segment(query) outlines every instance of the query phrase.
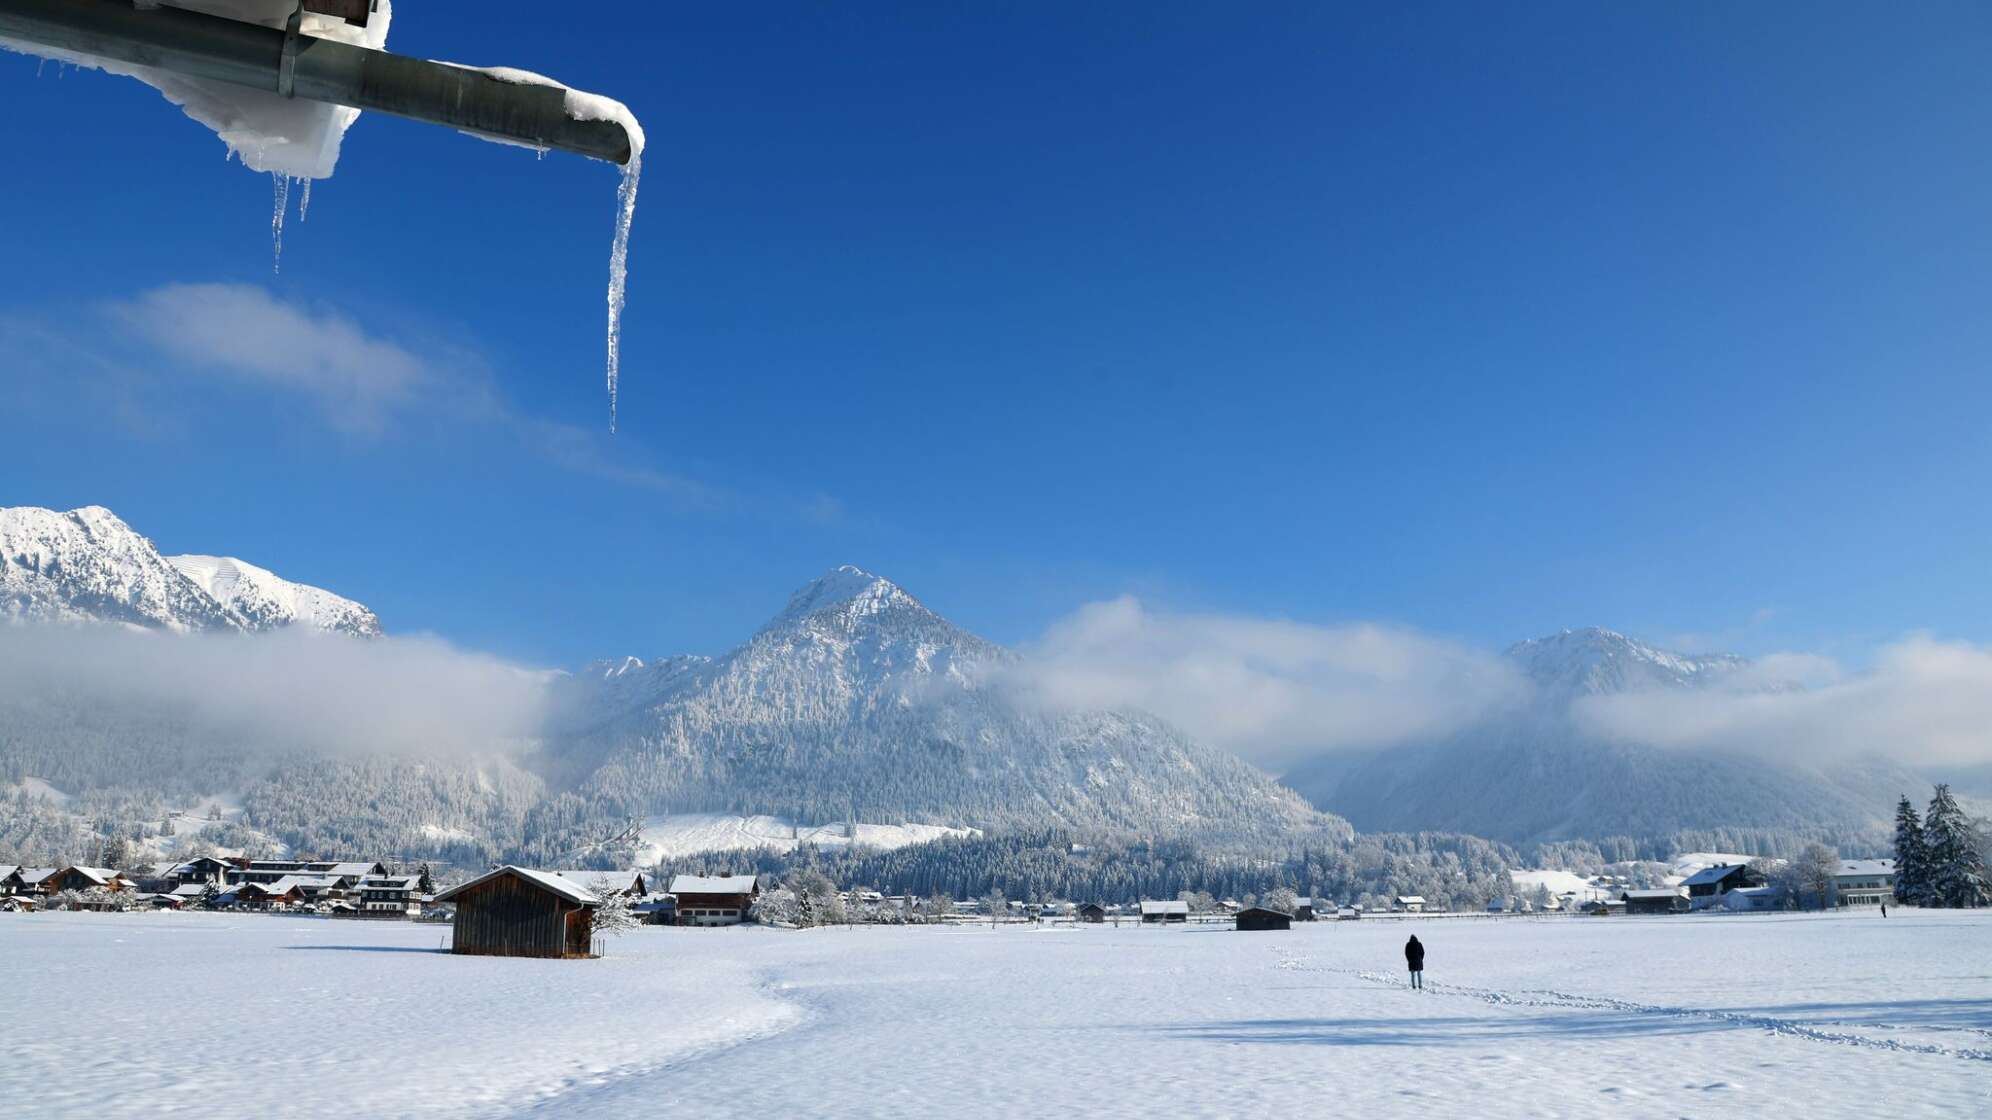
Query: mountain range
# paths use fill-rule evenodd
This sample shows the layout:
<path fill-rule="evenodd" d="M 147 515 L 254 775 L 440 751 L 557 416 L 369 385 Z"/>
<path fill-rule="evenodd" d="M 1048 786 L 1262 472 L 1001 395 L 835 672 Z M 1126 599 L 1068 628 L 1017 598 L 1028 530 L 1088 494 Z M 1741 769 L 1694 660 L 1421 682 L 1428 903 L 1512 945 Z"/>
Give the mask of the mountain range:
<path fill-rule="evenodd" d="M 1385 831 L 1443 828 L 1515 844 L 1612 837 L 1651 839 L 1716 832 L 1822 836 L 1855 845 L 1875 842 L 1887 825 L 1896 794 L 1925 787 L 1928 781 L 1880 758 L 1822 763 L 1771 759 L 1739 750 L 1665 748 L 1601 737 L 1573 716 L 1572 707 L 1584 698 L 1645 691 L 1790 690 L 1796 683 L 1758 679 L 1750 661 L 1730 655 L 1698 656 L 1665 651 L 1610 630 L 1590 627 L 1517 643 L 1503 654 L 1529 685 L 1530 701 L 1442 738 L 1375 751 L 1327 755 L 1293 768 L 1284 780 L 1319 806 L 1344 815 L 1359 829 Z"/>
<path fill-rule="evenodd" d="M 152 543 L 103 506 L 89 506 L 64 512 L 34 507 L 0 508 L 0 617 L 23 621 L 91 621 L 178 632 L 263 632 L 290 627 L 368 637 L 381 635 L 379 619 L 367 607 L 319 588 L 284 580 L 268 570 L 234 558 L 194 555 L 164 557 Z"/>
<path fill-rule="evenodd" d="M 233 726 L 215 726 L 167 699 L 124 711 L 92 704 L 85 689 L 12 699 L 0 714 L 0 785 L 39 779 L 111 806 L 219 795 L 242 805 L 242 822 L 296 847 L 550 860 L 633 840 L 641 823 L 671 814 L 731 814 L 819 825 L 838 821 L 1001 830 L 1053 828 L 1124 837 L 1189 837 L 1226 844 L 1367 832 L 1456 832 L 1517 844 L 1616 837 L 1665 838 L 1715 830 L 1847 839 L 1875 836 L 1895 795 L 1922 780 L 1881 761 L 1815 766 L 1733 752 L 1666 749 L 1598 738 L 1570 714 L 1583 698 L 1638 691 L 1797 687 L 1758 680 L 1741 657 L 1672 654 L 1605 629 L 1574 630 L 1514 645 L 1504 656 L 1528 683 L 1532 700 L 1449 736 L 1370 752 L 1330 754 L 1291 769 L 1281 781 L 1143 711 L 1054 709 L 1008 684 L 1020 655 L 952 625 L 888 579 L 843 566 L 806 585 L 741 646 L 719 656 L 621 657 L 530 679 L 546 690 L 547 718 L 529 742 L 469 757 L 416 757 L 362 749 L 330 757 Z M 0 509 L 0 617 L 21 624 L 90 622 L 171 633 L 265 633 L 293 629 L 368 639 L 383 632 L 366 606 L 234 558 L 164 554 L 106 509 L 91 506 L 63 513 L 37 508 Z"/>

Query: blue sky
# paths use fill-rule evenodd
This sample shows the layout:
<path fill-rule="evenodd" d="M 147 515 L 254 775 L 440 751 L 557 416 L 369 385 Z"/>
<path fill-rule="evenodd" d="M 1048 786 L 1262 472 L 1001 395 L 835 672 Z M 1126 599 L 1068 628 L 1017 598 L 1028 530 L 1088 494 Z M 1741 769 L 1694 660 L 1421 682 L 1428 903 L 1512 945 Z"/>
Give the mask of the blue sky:
<path fill-rule="evenodd" d="M 389 41 L 402 53 L 533 69 L 628 101 L 651 137 L 633 244 L 620 434 L 608 437 L 600 322 L 616 173 L 576 157 L 532 155 L 381 116 L 362 118 L 271 274 L 270 181 L 224 160 L 221 142 L 138 83 L 1 56 L 5 269 L 0 271 L 0 504 L 109 505 L 168 550 L 230 553 L 369 602 L 389 625 L 540 663 L 729 647 L 820 571 L 850 561 L 891 576 L 952 617 L 1000 641 L 1028 641 L 1084 604 L 1127 594 L 1177 610 L 1327 623 L 1374 619 L 1489 647 L 1570 625 L 1605 624 L 1669 643 L 1852 656 L 1908 632 L 1992 639 L 1987 356 L 1992 13 L 1964 3 L 1891 13 L 1843 6 L 1259 5 L 1247 15 L 1196 5 L 861 6 L 650 7 L 637 27 L 623 5 L 491 5 L 463 26 L 451 6 L 409 3 Z M 222 375 L 170 331 L 184 284 L 298 315 L 300 346 L 361 347 L 411 360 L 417 389 L 354 410 L 309 383 L 339 361 L 301 353 L 297 381 Z"/>

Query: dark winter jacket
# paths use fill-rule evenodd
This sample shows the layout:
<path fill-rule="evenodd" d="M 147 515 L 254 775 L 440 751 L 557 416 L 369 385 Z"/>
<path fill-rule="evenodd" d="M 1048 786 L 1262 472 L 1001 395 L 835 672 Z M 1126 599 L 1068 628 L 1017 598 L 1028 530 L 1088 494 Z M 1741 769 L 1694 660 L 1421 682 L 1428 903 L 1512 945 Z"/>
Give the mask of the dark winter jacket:
<path fill-rule="evenodd" d="M 1409 970 L 1414 971 L 1422 971 L 1424 966 L 1425 950 L 1421 942 L 1413 935 L 1407 943 L 1404 950 Z"/>

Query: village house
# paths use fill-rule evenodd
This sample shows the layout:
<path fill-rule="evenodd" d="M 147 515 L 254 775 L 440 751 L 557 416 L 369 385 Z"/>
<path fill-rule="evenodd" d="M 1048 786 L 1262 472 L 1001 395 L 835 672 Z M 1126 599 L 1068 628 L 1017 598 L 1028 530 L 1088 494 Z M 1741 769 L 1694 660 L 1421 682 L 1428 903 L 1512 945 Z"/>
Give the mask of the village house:
<path fill-rule="evenodd" d="M 1621 892 L 1618 900 L 1624 904 L 1627 915 L 1653 915 L 1686 913 L 1692 908 L 1689 898 L 1678 889 L 1666 888 L 1662 889 L 1634 889 Z"/>
<path fill-rule="evenodd" d="M 1103 924 L 1107 917 L 1107 911 L 1101 904 L 1088 902 L 1079 906 L 1076 911 L 1076 917 L 1079 922 L 1094 924 Z"/>
<path fill-rule="evenodd" d="M 346 889 L 354 888 L 363 878 L 388 876 L 388 869 L 381 862 L 347 861 L 237 860 L 224 873 L 224 882 L 233 885 L 248 883 L 273 883 L 287 876 L 328 876 L 343 881 L 339 884 Z"/>
<path fill-rule="evenodd" d="M 57 867 L 28 867 L 24 866 L 17 869 L 21 884 L 19 893 L 25 895 L 42 895 L 48 893 L 46 883 L 64 869 Z"/>
<path fill-rule="evenodd" d="M 1841 860 L 1834 877 L 1836 893 L 1841 906 L 1878 906 L 1893 900 L 1896 861 L 1890 859 Z"/>
<path fill-rule="evenodd" d="M 0 897 L 0 913 L 9 912 L 31 912 L 37 907 L 34 899 L 26 895 L 5 895 Z"/>
<path fill-rule="evenodd" d="M 222 884 L 231 865 L 219 859 L 204 856 L 185 861 L 168 861 L 149 864 L 140 869 L 137 882 L 140 889 L 162 893 L 170 893 L 180 886 L 191 885 Z"/>
<path fill-rule="evenodd" d="M 1292 916 L 1293 920 L 1306 922 L 1317 920 L 1316 909 L 1316 900 L 1311 897 L 1300 897 L 1295 900 L 1295 908 Z"/>
<path fill-rule="evenodd" d="M 1177 900 L 1143 900 L 1140 904 L 1140 919 L 1145 924 L 1157 924 L 1186 923 L 1189 916 L 1189 905 L 1187 901 Z"/>
<path fill-rule="evenodd" d="M 1290 929 L 1292 915 L 1282 911 L 1260 906 L 1253 906 L 1241 910 L 1236 917 L 1236 929 L 1240 931 L 1273 931 Z"/>
<path fill-rule="evenodd" d="M 21 893 L 24 887 L 21 875 L 22 869 L 17 865 L 0 865 L 0 897 L 7 897 Z"/>
<path fill-rule="evenodd" d="M 1704 909 L 1720 904 L 1722 896 L 1733 890 L 1765 885 L 1763 876 L 1744 864 L 1710 866 L 1687 878 L 1683 884 L 1687 890 L 1693 909 Z"/>
<path fill-rule="evenodd" d="M 737 924 L 751 917 L 752 907 L 760 892 L 759 878 L 754 875 L 702 876 L 681 874 L 674 877 L 669 891 L 677 900 L 677 918 L 680 925 L 712 926 Z"/>
<path fill-rule="evenodd" d="M 1721 896 L 1721 905 L 1730 911 L 1743 912 L 1775 909 L 1781 901 L 1781 892 L 1771 886 L 1759 886 L 1732 889 Z"/>
<path fill-rule="evenodd" d="M 571 959 L 593 956 L 593 919 L 599 900 L 589 891 L 557 875 L 506 865 L 436 896 L 435 903 L 455 905 L 453 954 Z"/>
<path fill-rule="evenodd" d="M 674 896 L 667 894 L 650 895 L 632 906 L 632 910 L 647 924 L 656 925 L 677 925 L 677 901 Z"/>
<path fill-rule="evenodd" d="M 419 875 L 396 876 L 380 875 L 363 877 L 354 890 L 360 912 L 370 916 L 411 916 L 420 913 L 422 898 Z"/>
<path fill-rule="evenodd" d="M 1428 904 L 1422 896 L 1397 896 L 1394 901 L 1392 909 L 1402 912 L 1411 913 L 1421 913 L 1426 909 Z"/>
<path fill-rule="evenodd" d="M 68 891 L 80 892 L 93 889 L 101 889 L 114 892 L 129 889 L 132 884 L 114 869 L 89 867 L 77 865 L 64 868 L 42 879 L 39 886 L 43 894 L 52 894 Z"/>

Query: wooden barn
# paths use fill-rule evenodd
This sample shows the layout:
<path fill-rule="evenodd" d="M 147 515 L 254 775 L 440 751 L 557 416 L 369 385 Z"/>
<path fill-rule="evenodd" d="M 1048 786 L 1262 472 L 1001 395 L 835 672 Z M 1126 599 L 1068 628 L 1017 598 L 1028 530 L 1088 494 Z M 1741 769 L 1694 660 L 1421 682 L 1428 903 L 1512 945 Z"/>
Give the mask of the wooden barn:
<path fill-rule="evenodd" d="M 1624 911 L 1629 915 L 1660 915 L 1686 913 L 1691 909 L 1691 902 L 1687 895 L 1675 889 L 1655 889 L 1651 890 L 1627 890 L 1622 892 L 1618 901 L 1624 904 Z"/>
<path fill-rule="evenodd" d="M 435 903 L 453 903 L 456 911 L 452 952 L 457 954 L 555 958 L 584 958 L 592 956 L 593 919 L 598 900 L 592 892 L 552 874 L 507 865 L 436 896 Z"/>
<path fill-rule="evenodd" d="M 1104 923 L 1107 915 L 1104 907 L 1097 903 L 1087 903 L 1078 907 L 1075 913 L 1078 922 L 1097 924 Z"/>
<path fill-rule="evenodd" d="M 1241 931 L 1289 930 L 1293 916 L 1285 912 L 1264 907 L 1255 906 L 1241 910 L 1236 917 L 1236 929 Z"/>

